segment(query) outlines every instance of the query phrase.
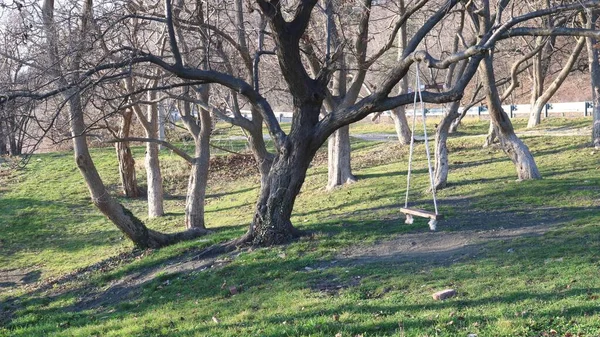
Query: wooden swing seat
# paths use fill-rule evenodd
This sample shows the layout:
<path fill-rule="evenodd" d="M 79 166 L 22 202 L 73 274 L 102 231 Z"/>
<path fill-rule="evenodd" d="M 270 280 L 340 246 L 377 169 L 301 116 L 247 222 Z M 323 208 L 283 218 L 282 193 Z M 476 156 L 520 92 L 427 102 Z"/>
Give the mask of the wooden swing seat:
<path fill-rule="evenodd" d="M 443 219 L 443 215 L 439 214 L 435 214 L 435 213 L 424 210 L 419 209 L 403 208 L 399 208 L 402 213 L 425 218 L 429 218 L 433 220 L 441 220 Z"/>

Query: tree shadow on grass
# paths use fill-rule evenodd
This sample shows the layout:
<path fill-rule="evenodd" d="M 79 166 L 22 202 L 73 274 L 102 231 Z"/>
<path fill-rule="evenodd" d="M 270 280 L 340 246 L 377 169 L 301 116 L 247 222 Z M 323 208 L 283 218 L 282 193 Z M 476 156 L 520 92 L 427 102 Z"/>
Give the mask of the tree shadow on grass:
<path fill-rule="evenodd" d="M 50 249 L 54 250 L 73 251 L 79 250 L 85 247 L 106 245 L 107 236 L 106 230 L 91 231 L 84 229 L 80 232 L 64 237 L 65 233 L 73 231 L 72 221 L 77 221 L 77 217 L 85 217 L 89 219 L 95 217 L 102 217 L 99 213 L 95 214 L 85 205 L 54 201 L 44 201 L 27 198 L 2 198 L 0 202 L 0 228 L 0 250 L 4 258 L 22 251 L 43 250 Z"/>
<path fill-rule="evenodd" d="M 490 305 L 528 303 L 547 303 L 600 292 L 600 288 L 575 287 L 558 292 L 548 291 L 504 291 L 494 296 L 459 291 L 457 297 L 443 302 L 430 300 L 417 303 L 404 300 L 392 301 L 377 301 L 387 293 L 378 292 L 376 288 L 389 277 L 411 277 L 416 271 L 437 266 L 437 262 L 416 260 L 410 261 L 380 259 L 372 264 L 358 263 L 354 259 L 331 261 L 300 257 L 296 259 L 259 259 L 241 264 L 225 264 L 214 267 L 215 261 L 199 261 L 173 273 L 167 272 L 152 276 L 158 269 L 146 270 L 132 274 L 107 287 L 94 287 L 82 286 L 57 295 L 34 298 L 29 294 L 19 300 L 23 307 L 35 308 L 36 315 L 51 320 L 56 324 L 45 325 L 45 333 L 55 333 L 70 328 L 79 328 L 109 321 L 120 322 L 132 316 L 139 316 L 162 309 L 175 301 L 181 305 L 199 300 L 212 302 L 214 306 L 203 308 L 200 313 L 185 320 L 194 319 L 197 323 L 192 327 L 177 319 L 162 323 L 146 324 L 141 333 L 152 334 L 155 330 L 168 329 L 168 336 L 185 336 L 219 331 L 223 333 L 255 326 L 268 328 L 259 335 L 278 336 L 292 328 L 292 335 L 316 334 L 330 336 L 342 331 L 354 334 L 391 334 L 399 332 L 399 318 L 405 331 L 428 331 L 444 324 L 445 333 L 452 333 L 454 328 L 446 324 L 451 317 L 418 317 L 421 312 L 429 311 L 441 313 L 481 308 L 480 314 L 466 316 L 456 324 L 458 328 L 468 326 L 475 322 L 482 324 L 493 324 L 501 318 L 482 309 Z M 280 313 L 268 312 L 273 309 L 259 304 L 254 310 L 252 306 L 282 293 L 305 292 L 306 296 L 322 298 L 315 307 L 298 308 Z M 586 314 L 598 313 L 597 305 L 592 304 L 539 312 L 534 308 L 532 314 L 538 319 L 550 319 L 560 316 L 568 320 L 580 318 Z M 254 318 L 244 323 L 211 323 L 211 318 L 233 301 L 240 304 L 233 312 L 247 310 L 258 311 Z M 471 261 L 497 256 L 500 249 L 481 242 L 470 249 L 490 249 L 485 256 L 471 257 Z M 340 291 L 323 293 L 315 284 L 321 284 L 321 280 L 340 283 Z M 229 284 L 243 284 L 243 290 L 234 296 L 221 285 L 225 277 Z M 374 320 L 352 320 L 348 322 L 332 318 L 341 314 L 353 316 L 374 316 Z M 35 326 L 12 325 L 8 321 L 7 328 L 34 333 Z M 452 275 L 462 282 L 479 276 L 465 272 Z M 349 304 L 347 300 L 336 301 L 341 292 L 346 296 L 351 293 L 357 299 Z M 523 243 L 523 248 L 531 247 L 531 242 Z M 49 304 L 57 301 L 65 304 L 57 306 Z M 293 309 L 301 304 L 289 303 Z M 137 278 L 143 282 L 129 282 Z M 343 270 L 352 270 L 349 275 Z M 431 289 L 427 288 L 423 291 L 429 293 Z M 306 265 L 315 267 L 307 270 Z M 266 309 L 266 316 L 260 313 Z"/>

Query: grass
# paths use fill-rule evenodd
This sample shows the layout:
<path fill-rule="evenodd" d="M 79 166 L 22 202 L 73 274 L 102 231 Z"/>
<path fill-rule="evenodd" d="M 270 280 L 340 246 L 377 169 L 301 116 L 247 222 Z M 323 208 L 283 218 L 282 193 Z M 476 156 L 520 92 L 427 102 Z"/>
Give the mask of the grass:
<path fill-rule="evenodd" d="M 172 262 L 192 263 L 195 252 L 211 244 L 242 235 L 250 221 L 258 188 L 258 177 L 250 176 L 235 180 L 211 180 L 206 218 L 215 234 L 155 251 L 131 253 L 132 245 L 92 207 L 70 153 L 37 154 L 25 171 L 2 177 L 4 186 L 0 194 L 0 336 L 465 336 L 470 333 L 487 336 L 595 336 L 600 334 L 600 280 L 597 276 L 600 265 L 599 193 L 600 177 L 598 154 L 587 147 L 587 137 L 527 137 L 523 139 L 533 152 L 544 179 L 539 181 L 515 182 L 515 168 L 500 150 L 480 148 L 483 137 L 454 137 L 450 139 L 451 163 L 450 186 L 438 193 L 441 212 L 447 216 L 434 239 L 481 232 L 485 235 L 512 228 L 514 236 L 473 243 L 454 252 L 369 256 L 368 249 L 408 234 L 428 238 L 426 221 L 418 219 L 413 226 L 403 225 L 398 209 L 405 196 L 407 150 L 395 144 L 353 140 L 354 170 L 360 181 L 326 194 L 326 165 L 319 155 L 296 202 L 293 221 L 298 227 L 315 233 L 290 244 L 266 249 L 241 250 L 204 266 L 200 264 L 177 271 Z M 166 231 L 182 229 L 186 166 L 179 159 L 165 152 L 162 159 L 169 195 L 165 203 L 166 217 L 147 221 L 150 227 Z M 417 146 L 410 201 L 430 209 L 423 144 Z M 107 186 L 117 192 L 117 166 L 111 149 L 96 149 L 93 155 Z M 40 285 L 74 272 L 80 277 L 39 289 L 33 283 L 19 287 L 9 286 L 2 276 L 10 268 L 26 274 Z M 446 301 L 432 301 L 431 292 L 450 287 L 457 289 L 459 295 Z M 145 200 L 122 200 L 135 213 L 145 220 Z M 133 151 L 140 169 L 138 179 L 143 182 L 143 148 Z M 477 123 L 463 127 L 465 134 L 474 134 L 488 125 Z M 75 272 L 111 258 L 111 262 L 88 272 Z M 544 235 L 517 235 L 519 230 L 529 233 L 541 228 Z M 231 295 L 230 286 L 235 286 L 239 293 Z"/>
<path fill-rule="evenodd" d="M 543 130 L 564 129 L 589 127 L 592 122 L 591 117 L 569 118 L 551 117 L 553 118 L 543 119 L 541 123 L 531 130 Z M 382 117 L 381 121 L 377 123 L 360 122 L 351 125 L 351 132 L 360 134 L 363 133 L 372 133 L 395 134 L 394 126 L 390 117 Z M 472 135 L 470 136 L 487 134 L 489 127 L 489 120 L 475 117 L 465 117 L 461 123 L 456 135 L 461 136 Z M 525 118 L 513 118 L 511 121 L 516 131 L 521 132 L 527 131 L 527 124 L 528 120 Z M 429 135 L 434 135 L 436 126 L 440 121 L 440 117 L 427 117 L 427 131 Z M 415 133 L 419 135 L 423 135 L 422 126 L 422 121 L 416 120 L 417 128 Z M 413 123 L 409 116 L 409 124 Z"/>

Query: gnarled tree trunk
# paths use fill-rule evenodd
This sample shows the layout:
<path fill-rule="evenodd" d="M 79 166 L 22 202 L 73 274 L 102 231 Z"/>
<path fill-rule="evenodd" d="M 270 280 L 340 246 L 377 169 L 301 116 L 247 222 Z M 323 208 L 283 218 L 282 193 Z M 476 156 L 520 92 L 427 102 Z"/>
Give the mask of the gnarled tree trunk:
<path fill-rule="evenodd" d="M 290 220 L 295 200 L 304 182 L 309 165 L 316 151 L 305 147 L 298 146 L 291 149 L 288 154 L 277 154 L 274 160 L 266 184 L 262 185 L 253 220 L 249 234 L 254 245 L 272 245 L 286 242 L 299 235 L 300 231 L 293 226 Z"/>
<path fill-rule="evenodd" d="M 137 184 L 135 166 L 135 162 L 128 142 L 115 142 L 115 148 L 119 165 L 119 172 L 123 190 L 123 194 L 127 197 L 132 198 L 140 197 L 140 192 Z M 118 135 L 119 138 L 128 138 L 130 134 L 131 121 L 133 112 L 128 109 L 123 112 L 123 114 Z"/>
<path fill-rule="evenodd" d="M 486 99 L 490 117 L 496 129 L 498 138 L 502 148 L 515 165 L 519 181 L 520 180 L 541 179 L 541 175 L 539 171 L 532 155 L 528 148 L 516 135 L 509 117 L 502 109 L 500 97 L 498 90 L 495 84 L 495 76 L 493 70 L 493 63 L 491 55 L 486 55 L 481 65 L 481 72 L 482 80 L 486 94 Z"/>

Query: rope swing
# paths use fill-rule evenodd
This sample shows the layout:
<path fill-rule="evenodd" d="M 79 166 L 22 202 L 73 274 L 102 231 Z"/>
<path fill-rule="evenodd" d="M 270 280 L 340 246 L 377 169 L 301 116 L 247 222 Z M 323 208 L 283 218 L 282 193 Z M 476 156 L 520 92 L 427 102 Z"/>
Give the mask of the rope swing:
<path fill-rule="evenodd" d="M 405 224 L 413 224 L 414 220 L 413 216 L 417 216 L 431 219 L 428 223 L 430 230 L 435 231 L 437 228 L 437 220 L 440 220 L 444 217 L 438 213 L 438 210 L 434 184 L 433 170 L 431 161 L 426 124 L 426 112 L 422 96 L 419 63 L 417 63 L 415 80 L 416 90 L 414 97 L 413 116 L 411 138 L 408 167 L 407 172 L 407 184 L 405 202 L 405 207 L 400 209 L 406 216 Z M 416 126 L 417 96 L 419 98 L 422 115 L 423 126 L 428 167 L 431 188 L 435 213 L 423 210 L 411 208 L 408 207 L 412 165 L 415 139 L 414 135 Z"/>

